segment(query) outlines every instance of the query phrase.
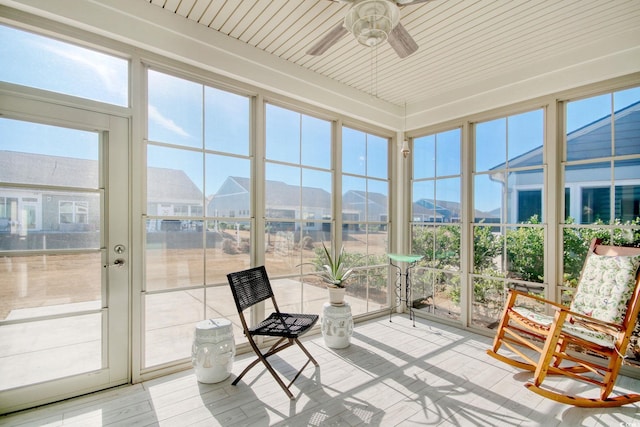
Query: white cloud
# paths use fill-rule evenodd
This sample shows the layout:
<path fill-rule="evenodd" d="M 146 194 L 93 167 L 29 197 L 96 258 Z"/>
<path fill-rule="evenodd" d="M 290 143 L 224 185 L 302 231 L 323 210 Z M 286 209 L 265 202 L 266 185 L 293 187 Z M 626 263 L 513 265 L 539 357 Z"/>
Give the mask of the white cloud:
<path fill-rule="evenodd" d="M 109 64 L 110 58 L 100 53 L 91 51 L 87 49 L 77 48 L 73 46 L 58 46 L 56 42 L 40 43 L 40 45 L 45 49 L 60 57 L 67 58 L 77 65 L 84 68 L 88 69 L 100 78 L 104 85 L 104 88 L 112 92 L 118 93 L 127 88 L 127 82 L 122 80 L 122 78 L 127 78 L 126 74 L 122 76 L 120 76 L 113 64 Z"/>
<path fill-rule="evenodd" d="M 148 116 L 149 120 L 166 129 L 181 136 L 186 137 L 191 136 L 183 128 L 178 125 L 172 120 L 163 116 L 154 106 L 150 105 L 148 107 Z"/>

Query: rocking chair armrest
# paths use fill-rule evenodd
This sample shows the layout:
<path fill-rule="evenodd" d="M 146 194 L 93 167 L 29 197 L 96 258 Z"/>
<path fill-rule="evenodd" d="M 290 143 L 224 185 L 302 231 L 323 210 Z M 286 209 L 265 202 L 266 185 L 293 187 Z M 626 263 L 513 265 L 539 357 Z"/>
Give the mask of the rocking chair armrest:
<path fill-rule="evenodd" d="M 609 334 L 614 334 L 622 330 L 622 326 L 616 323 L 608 322 L 580 313 L 572 311 L 567 306 L 560 306 L 555 309 L 567 312 L 566 320 L 570 322 L 592 330 L 598 331 Z"/>
<path fill-rule="evenodd" d="M 557 309 L 566 308 L 566 306 L 560 304 L 543 298 L 538 296 L 514 289 L 509 289 L 509 293 L 513 294 L 534 300 L 542 303 L 547 304 Z M 515 298 L 513 300 L 515 303 Z"/>

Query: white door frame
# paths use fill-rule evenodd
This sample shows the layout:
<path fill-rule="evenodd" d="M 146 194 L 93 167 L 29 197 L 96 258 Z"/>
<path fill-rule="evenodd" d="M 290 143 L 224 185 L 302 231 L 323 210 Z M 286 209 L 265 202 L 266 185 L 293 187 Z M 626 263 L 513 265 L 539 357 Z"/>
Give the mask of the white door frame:
<path fill-rule="evenodd" d="M 61 102 L 57 98 L 47 99 L 43 96 L 34 96 L 6 90 L 0 84 L 0 117 L 99 132 L 101 141 L 100 166 L 102 172 L 100 186 L 103 195 L 101 252 L 102 256 L 103 307 L 95 311 L 102 314 L 102 369 L 31 385 L 0 391 L 0 414 L 27 408 L 131 382 L 130 330 L 131 318 L 130 297 L 131 293 L 130 250 L 131 245 L 129 196 L 130 190 L 129 164 L 130 148 L 130 123 L 128 118 L 83 107 L 69 106 L 69 102 Z M 116 259 L 124 260 L 124 265 L 116 268 L 108 267 L 115 264 Z M 123 244 L 124 252 L 120 253 L 113 248 Z"/>

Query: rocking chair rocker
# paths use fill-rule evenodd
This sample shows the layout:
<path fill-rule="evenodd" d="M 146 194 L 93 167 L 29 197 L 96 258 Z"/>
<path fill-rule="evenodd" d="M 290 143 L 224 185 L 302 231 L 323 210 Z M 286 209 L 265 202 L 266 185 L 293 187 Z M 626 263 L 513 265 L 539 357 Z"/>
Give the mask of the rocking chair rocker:
<path fill-rule="evenodd" d="M 510 290 L 492 347 L 487 352 L 490 356 L 518 368 L 535 372 L 532 381 L 525 384 L 528 389 L 550 399 L 566 404 L 582 407 L 615 407 L 640 401 L 640 394 L 628 394 L 610 397 L 640 311 L 640 248 L 635 248 L 601 245 L 599 240 L 594 239 L 591 243 L 571 306 L 567 307 L 517 290 Z M 543 384 L 547 375 L 561 375 L 600 387 L 599 397 L 587 397 L 566 394 Z M 552 316 L 534 311 L 532 306 L 541 303 L 555 311 Z M 502 346 L 514 353 L 507 355 L 498 353 Z"/>

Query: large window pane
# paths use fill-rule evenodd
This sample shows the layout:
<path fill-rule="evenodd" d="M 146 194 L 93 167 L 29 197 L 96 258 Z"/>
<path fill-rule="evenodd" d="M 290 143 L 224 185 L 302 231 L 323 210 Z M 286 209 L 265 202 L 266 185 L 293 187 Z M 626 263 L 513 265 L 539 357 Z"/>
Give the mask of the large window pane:
<path fill-rule="evenodd" d="M 250 102 L 249 98 L 209 87 L 205 87 L 204 103 L 205 141 L 205 149 L 244 155 L 249 155 L 249 138 Z"/>
<path fill-rule="evenodd" d="M 128 106 L 128 60 L 108 55 L 60 41 L 0 25 L 0 64 L 0 80 L 13 83 L 122 106 Z"/>
<path fill-rule="evenodd" d="M 388 274 L 388 260 L 389 188 L 388 173 L 389 139 L 343 126 L 342 133 L 343 150 L 342 155 L 342 206 L 341 219 L 342 226 L 341 241 L 347 253 L 349 264 L 355 266 L 357 270 L 347 286 L 347 298 L 351 303 L 353 314 L 360 314 L 380 309 L 388 304 L 387 280 Z"/>
<path fill-rule="evenodd" d="M 332 173 L 328 171 L 320 171 L 312 169 L 302 169 L 302 176 L 301 197 L 302 219 L 306 220 L 304 227 L 305 232 L 309 232 L 317 229 L 316 225 L 312 223 L 319 220 L 331 218 L 331 208 L 332 206 L 331 193 L 326 190 L 331 188 Z"/>
<path fill-rule="evenodd" d="M 299 311 L 306 307 L 319 313 L 323 306 L 316 301 L 318 288 L 323 290 L 325 286 L 300 276 L 305 271 L 301 264 L 314 262 L 323 242 L 331 242 L 330 223 L 332 219 L 332 195 L 333 175 L 331 169 L 332 137 L 331 122 L 272 105 L 266 104 L 266 133 L 265 192 L 266 241 L 265 262 L 271 278 L 283 284 L 279 299 Z M 325 302 L 327 296 L 322 292 Z"/>
<path fill-rule="evenodd" d="M 347 127 L 343 127 L 342 132 L 342 169 L 343 173 L 362 175 L 366 175 L 367 149 L 367 134 Z"/>
<path fill-rule="evenodd" d="M 170 216 L 202 216 L 203 210 L 203 197 L 202 193 L 203 179 L 203 154 L 198 152 L 150 145 L 147 149 L 147 211 L 149 215 Z"/>
<path fill-rule="evenodd" d="M 568 101 L 566 105 L 567 123 L 566 147 L 567 159 L 564 171 L 565 205 L 565 224 L 562 231 L 563 245 L 562 283 L 559 288 L 563 304 L 569 304 L 574 294 L 590 242 L 595 238 L 601 239 L 604 244 L 627 246 L 640 246 L 640 88 L 636 87 L 580 100 Z M 637 341 L 638 327 L 630 342 Z"/>
<path fill-rule="evenodd" d="M 539 151 L 543 145 L 543 137 L 544 133 L 543 120 L 543 110 L 542 109 L 508 117 L 508 134 L 507 138 L 508 144 L 508 158 L 510 162 L 516 162 L 518 166 L 538 165 L 542 164 L 542 156 L 538 154 L 535 150 Z"/>
<path fill-rule="evenodd" d="M 388 177 L 388 159 L 389 141 L 387 138 L 383 138 L 373 135 L 367 134 L 367 175 L 371 177 L 380 178 L 384 179 Z"/>
<path fill-rule="evenodd" d="M 419 147 L 419 157 L 414 159 L 411 216 L 411 253 L 424 256 L 412 274 L 412 287 L 413 297 L 410 303 L 415 310 L 450 319 L 458 319 L 460 312 L 460 274 L 449 274 L 460 269 L 460 225 L 454 224 L 460 222 L 462 209 L 460 168 L 461 160 L 461 137 L 460 128 L 415 139 L 415 145 Z"/>
<path fill-rule="evenodd" d="M 506 138 L 507 134 L 506 119 L 503 118 L 487 122 L 478 123 L 475 128 L 476 135 L 475 142 L 475 150 L 476 154 L 475 171 L 478 172 L 487 171 L 495 168 L 506 161 L 506 146 L 507 142 Z"/>
<path fill-rule="evenodd" d="M 484 174 L 474 176 L 474 222 L 497 223 L 502 222 L 505 218 L 502 201 L 504 184 L 498 180 L 502 176 Z"/>
<path fill-rule="evenodd" d="M 343 230 L 342 235 L 346 256 L 348 263 L 358 270 L 353 279 L 349 281 L 347 288 L 347 295 L 354 298 L 349 299 L 354 314 L 359 314 L 378 309 L 386 305 L 387 289 L 387 271 L 388 233 L 386 227 L 376 226 L 361 223 L 357 224 L 351 224 Z"/>
<path fill-rule="evenodd" d="M 302 116 L 301 155 L 301 163 L 308 166 L 330 169 L 331 165 L 331 149 L 327 146 L 327 142 L 331 140 L 331 122 L 304 115 Z"/>
<path fill-rule="evenodd" d="M 611 95 L 607 94 L 582 100 L 567 103 L 566 114 L 566 127 L 567 131 L 566 142 L 566 158 L 570 161 L 612 156 L 611 125 Z"/>
<path fill-rule="evenodd" d="M 145 367 L 170 362 L 189 357 L 193 335 L 193 324 L 207 317 L 227 317 L 230 298 L 225 274 L 250 267 L 252 256 L 252 182 L 250 150 L 250 98 L 227 92 L 153 70 L 148 70 L 148 140 L 146 148 L 147 158 L 147 216 L 143 217 L 146 232 L 144 302 L 145 310 Z M 241 330 L 237 318 L 230 315 L 237 333 Z M 165 318 L 168 311 L 172 313 L 168 324 Z M 218 292 L 218 287 L 224 287 L 225 292 Z"/>
<path fill-rule="evenodd" d="M 100 249 L 101 203 L 98 158 L 101 137 L 98 133 L 47 125 L 0 118 L 0 182 L 15 184 L 15 186 L 0 185 L 0 250 Z"/>
<path fill-rule="evenodd" d="M 491 327 L 502 310 L 504 295 L 509 286 L 543 292 L 545 249 L 543 216 L 544 212 L 545 174 L 541 167 L 544 163 L 544 109 L 539 109 L 475 125 L 475 137 L 474 144 L 477 169 L 474 174 L 473 200 L 474 204 L 473 251 L 473 295 L 472 324 L 483 327 Z"/>
<path fill-rule="evenodd" d="M 206 211 L 208 216 L 223 217 L 234 217 L 249 218 L 251 214 L 251 203 L 250 196 L 251 192 L 250 169 L 250 163 L 249 159 L 221 155 L 205 154 L 205 185 L 206 193 L 210 199 Z"/>
<path fill-rule="evenodd" d="M 2 293 L 0 300 L 0 320 L 27 318 L 32 315 L 34 310 L 39 308 L 43 310 L 40 314 L 45 314 L 81 311 L 89 309 L 98 309 L 102 307 L 101 281 L 100 273 L 102 269 L 100 252 L 70 255 L 60 254 L 29 256 L 0 257 L 0 289 Z M 81 283 L 83 286 L 68 286 L 68 282 Z M 50 311 L 46 312 L 48 306 Z"/>
<path fill-rule="evenodd" d="M 302 114 L 269 104 L 266 104 L 266 154 L 268 159 L 278 161 L 300 164 L 301 140 L 301 128 Z M 324 148 L 330 151 L 330 145 Z"/>
<path fill-rule="evenodd" d="M 544 282 L 544 257 L 540 254 L 544 254 L 544 235 L 543 228 L 534 225 L 534 226 L 511 227 L 507 229 L 506 236 L 506 251 L 508 276 L 513 279 L 539 283 Z"/>
<path fill-rule="evenodd" d="M 436 164 L 435 160 L 436 150 L 436 135 L 429 135 L 414 139 L 413 144 L 413 159 L 414 163 L 420 165 L 420 167 L 413 167 L 413 179 L 430 178 L 434 178 L 436 171 Z"/>
<path fill-rule="evenodd" d="M 186 221 L 175 221 L 175 229 L 173 221 L 164 220 L 160 230 L 147 233 L 145 262 L 146 270 L 146 290 L 153 290 L 169 289 L 190 286 L 204 285 L 204 247 L 202 225 L 200 221 L 195 221 L 192 228 L 185 227 Z M 149 224 L 152 220 L 148 220 L 147 228 L 152 228 Z"/>
<path fill-rule="evenodd" d="M 148 75 L 148 104 L 147 108 L 148 120 L 148 136 L 149 140 L 199 148 L 203 148 L 203 86 L 199 84 L 165 74 L 149 70 Z"/>
<path fill-rule="evenodd" d="M 640 154 L 640 88 L 634 88 L 614 93 L 613 96 L 614 109 L 615 113 L 614 119 L 615 139 L 615 155 L 619 156 L 621 155 Z"/>
<path fill-rule="evenodd" d="M 3 118 L 0 118 L 0 182 L 39 185 L 62 186 L 72 186 L 76 188 L 98 189 L 99 185 L 99 175 L 98 158 L 100 145 L 98 133 Z"/>
<path fill-rule="evenodd" d="M 232 271 L 238 271 L 246 269 L 250 267 L 251 253 L 251 230 L 249 222 L 241 221 L 233 221 L 229 219 L 221 219 L 217 220 L 209 221 L 206 233 L 206 249 L 204 265 L 205 269 L 205 282 L 207 285 L 223 283 L 227 283 L 226 274 Z"/>
<path fill-rule="evenodd" d="M 453 130 L 437 134 L 436 161 L 435 166 L 437 170 L 437 175 L 439 176 L 460 175 L 461 159 L 461 133 L 460 129 L 453 129 Z"/>
<path fill-rule="evenodd" d="M 265 192 L 266 208 L 266 218 L 284 218 L 299 219 L 301 216 L 301 196 L 300 177 L 301 169 L 298 167 L 267 163 L 266 168 L 266 188 Z"/>
<path fill-rule="evenodd" d="M 507 199 L 507 223 L 529 222 L 534 218 L 538 221 L 543 221 L 543 192 L 544 174 L 541 169 L 527 169 L 513 172 L 508 175 L 508 180 L 506 193 Z"/>
<path fill-rule="evenodd" d="M 145 333 L 144 340 L 145 344 L 144 361 L 145 366 L 152 366 L 172 362 L 177 360 L 190 358 L 194 335 L 194 328 L 197 322 L 205 318 L 205 302 L 203 289 L 188 290 L 146 295 L 145 300 Z"/>
<path fill-rule="evenodd" d="M 414 310 L 453 320 L 459 320 L 461 311 L 460 306 L 460 274 L 451 274 L 434 270 L 417 268 L 412 275 L 412 305 Z"/>
<path fill-rule="evenodd" d="M 6 324 L 0 330 L 0 340 L 4 345 L 0 346 L 0 371 L 2 378 L 0 390 L 7 390 L 12 388 L 99 370 L 102 366 L 102 341 L 101 332 L 104 326 L 102 313 L 94 313 L 77 316 L 50 319 L 19 324 Z"/>
<path fill-rule="evenodd" d="M 378 222 L 388 222 L 388 190 L 389 186 L 387 181 L 372 179 L 367 179 L 367 213 L 366 217 L 368 221 Z"/>
<path fill-rule="evenodd" d="M 570 165 L 565 166 L 565 186 L 570 192 L 569 205 L 565 207 L 565 211 L 570 219 L 569 222 L 573 221 L 583 224 L 608 222 L 610 218 L 610 203 L 611 169 L 609 162 L 594 163 Z"/>
<path fill-rule="evenodd" d="M 472 325 L 486 328 L 490 328 L 498 321 L 503 310 L 503 303 L 507 287 L 503 281 L 484 277 L 472 277 L 473 288 L 472 301 L 472 317 L 471 321 Z"/>

